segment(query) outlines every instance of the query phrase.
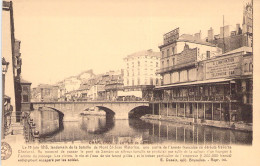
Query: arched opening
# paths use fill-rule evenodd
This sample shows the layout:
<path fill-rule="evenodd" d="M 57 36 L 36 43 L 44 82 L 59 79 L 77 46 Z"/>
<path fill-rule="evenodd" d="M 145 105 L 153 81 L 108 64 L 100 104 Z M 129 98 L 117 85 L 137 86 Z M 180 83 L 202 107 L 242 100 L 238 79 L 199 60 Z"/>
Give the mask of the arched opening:
<path fill-rule="evenodd" d="M 107 118 L 113 118 L 115 114 L 115 112 L 108 108 L 103 106 L 94 106 L 96 107 L 91 107 L 84 109 L 82 113 L 80 114 L 83 115 L 90 115 L 105 116 Z"/>
<path fill-rule="evenodd" d="M 91 134 L 103 134 L 107 132 L 113 128 L 114 126 L 114 118 L 115 112 L 108 108 L 103 106 L 96 106 L 94 107 L 87 108 L 82 112 L 84 112 L 81 120 L 81 129 Z"/>
<path fill-rule="evenodd" d="M 137 107 L 136 107 L 130 111 L 128 115 L 130 119 L 131 118 L 139 118 L 143 116 L 143 115 L 150 114 L 152 113 L 152 109 L 148 106 L 139 106 Z"/>
<path fill-rule="evenodd" d="M 39 107 L 38 110 L 34 110 L 33 113 L 32 118 L 35 119 L 36 126 L 35 130 L 39 131 L 39 134 L 40 138 L 45 138 L 52 137 L 60 132 L 64 130 L 63 121 L 64 113 L 59 110 L 56 109 L 51 107 Z"/>

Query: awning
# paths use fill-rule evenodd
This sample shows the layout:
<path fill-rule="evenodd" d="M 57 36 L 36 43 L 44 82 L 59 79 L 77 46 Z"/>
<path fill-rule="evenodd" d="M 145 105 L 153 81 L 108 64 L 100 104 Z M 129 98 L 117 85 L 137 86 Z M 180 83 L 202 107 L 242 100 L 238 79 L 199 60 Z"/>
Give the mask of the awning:
<path fill-rule="evenodd" d="M 215 83 L 224 82 L 230 81 L 233 79 L 228 79 L 222 78 L 220 79 L 214 79 L 208 80 L 198 81 L 190 82 L 180 83 L 168 85 L 155 87 L 155 89 L 159 89 L 171 87 L 184 86 L 194 85 L 205 84 Z"/>

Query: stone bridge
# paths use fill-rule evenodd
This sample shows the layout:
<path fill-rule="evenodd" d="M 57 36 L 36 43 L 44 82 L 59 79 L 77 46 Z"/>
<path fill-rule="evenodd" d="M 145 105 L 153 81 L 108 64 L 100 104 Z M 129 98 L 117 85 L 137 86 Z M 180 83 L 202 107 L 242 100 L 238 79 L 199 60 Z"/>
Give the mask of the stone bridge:
<path fill-rule="evenodd" d="M 130 111 L 137 110 L 137 108 L 146 108 L 146 110 L 149 106 L 149 102 L 147 101 L 88 101 L 86 102 L 32 102 L 31 104 L 33 107 L 33 109 L 37 109 L 40 107 L 44 107 L 53 108 L 63 113 L 65 119 L 72 119 L 77 116 L 85 110 L 92 107 L 97 107 L 105 111 L 107 116 L 112 116 L 116 119 L 128 119 Z"/>

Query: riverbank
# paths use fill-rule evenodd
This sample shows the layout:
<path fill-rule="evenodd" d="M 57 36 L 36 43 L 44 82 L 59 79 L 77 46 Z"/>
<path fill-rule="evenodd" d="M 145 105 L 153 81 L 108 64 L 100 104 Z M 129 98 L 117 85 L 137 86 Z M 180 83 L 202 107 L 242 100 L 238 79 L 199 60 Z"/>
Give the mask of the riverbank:
<path fill-rule="evenodd" d="M 143 116 L 140 118 L 144 120 L 147 119 L 163 121 L 178 123 L 185 124 L 190 124 L 203 125 L 207 126 L 216 127 L 220 128 L 237 130 L 246 131 L 252 131 L 252 123 L 234 122 L 229 122 L 210 120 L 198 119 L 190 118 L 178 117 L 170 116 L 166 116 L 160 115 L 162 116 L 156 115 L 147 114 Z"/>

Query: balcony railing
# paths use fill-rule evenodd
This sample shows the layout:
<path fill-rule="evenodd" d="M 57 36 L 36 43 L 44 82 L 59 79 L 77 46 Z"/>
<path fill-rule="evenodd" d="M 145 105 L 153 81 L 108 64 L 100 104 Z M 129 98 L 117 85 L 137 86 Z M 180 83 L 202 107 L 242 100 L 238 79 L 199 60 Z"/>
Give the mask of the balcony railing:
<path fill-rule="evenodd" d="M 153 97 L 153 101 L 161 101 L 166 102 L 183 101 L 196 101 L 194 102 L 201 101 L 230 101 L 237 100 L 238 98 L 234 96 L 224 96 L 218 95 L 220 96 L 191 96 L 175 97 L 167 97 L 163 98 L 163 99 L 158 97 L 154 98 Z"/>

